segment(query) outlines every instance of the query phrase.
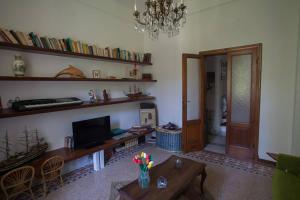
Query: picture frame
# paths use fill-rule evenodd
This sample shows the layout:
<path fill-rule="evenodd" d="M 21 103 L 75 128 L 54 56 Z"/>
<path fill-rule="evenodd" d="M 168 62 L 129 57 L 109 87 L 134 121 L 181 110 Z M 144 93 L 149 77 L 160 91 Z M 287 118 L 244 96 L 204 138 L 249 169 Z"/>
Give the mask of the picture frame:
<path fill-rule="evenodd" d="M 156 128 L 157 121 L 156 118 L 156 111 L 153 107 L 152 109 L 140 109 L 140 124 L 143 125 L 150 125 L 152 128 Z"/>
<path fill-rule="evenodd" d="M 93 78 L 100 79 L 101 77 L 101 70 L 93 70 L 92 73 Z"/>

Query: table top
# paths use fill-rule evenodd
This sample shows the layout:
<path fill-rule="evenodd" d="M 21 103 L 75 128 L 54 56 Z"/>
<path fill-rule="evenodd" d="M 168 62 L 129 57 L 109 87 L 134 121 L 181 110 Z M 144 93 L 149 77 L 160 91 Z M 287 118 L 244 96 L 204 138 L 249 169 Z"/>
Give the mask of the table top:
<path fill-rule="evenodd" d="M 119 190 L 121 199 L 130 200 L 151 200 L 157 199 L 166 200 L 173 199 L 180 195 L 192 181 L 195 177 L 199 175 L 205 168 L 206 164 L 197 162 L 192 160 L 175 156 L 171 156 L 171 157 L 162 163 L 154 167 L 149 171 L 150 179 L 150 184 L 149 188 L 145 189 L 140 188 L 137 180 L 134 181 L 123 187 Z M 161 189 L 157 188 L 157 180 L 161 175 L 167 179 L 167 188 Z M 175 163 L 178 158 L 182 161 L 182 167 L 178 169 L 175 167 Z"/>

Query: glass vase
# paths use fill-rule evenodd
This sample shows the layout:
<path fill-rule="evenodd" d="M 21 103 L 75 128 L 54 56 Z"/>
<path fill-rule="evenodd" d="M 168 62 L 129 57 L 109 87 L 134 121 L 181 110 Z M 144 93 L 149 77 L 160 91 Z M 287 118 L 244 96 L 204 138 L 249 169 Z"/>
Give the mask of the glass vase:
<path fill-rule="evenodd" d="M 140 170 L 140 174 L 138 180 L 138 181 L 140 188 L 144 189 L 149 187 L 150 183 L 150 178 L 148 169 L 147 171 Z"/>
<path fill-rule="evenodd" d="M 14 75 L 18 77 L 18 76 L 20 77 L 25 75 L 26 68 L 25 65 L 24 61 L 20 55 L 15 55 L 15 59 L 14 59 L 12 68 L 13 70 Z"/>

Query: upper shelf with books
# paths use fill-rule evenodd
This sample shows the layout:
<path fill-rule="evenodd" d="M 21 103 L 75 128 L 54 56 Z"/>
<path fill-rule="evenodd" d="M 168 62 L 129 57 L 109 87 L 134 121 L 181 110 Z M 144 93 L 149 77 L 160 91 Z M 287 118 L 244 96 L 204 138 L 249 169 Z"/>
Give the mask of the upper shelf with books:
<path fill-rule="evenodd" d="M 92 55 L 80 53 L 58 50 L 42 48 L 17 44 L 15 44 L 4 42 L 0 42 L 0 49 L 13 50 L 27 52 L 40 54 L 53 55 L 57 56 L 70 57 L 87 59 L 96 60 L 100 60 L 112 62 L 116 62 L 128 64 L 136 64 L 144 66 L 148 65 L 152 65 L 152 63 L 150 62 L 141 62 L 128 60 L 124 60 L 119 58 L 113 58 L 109 57 Z"/>
<path fill-rule="evenodd" d="M 10 30 L 0 28 L 0 48 L 3 49 L 13 50 L 36 53 L 60 56 L 71 57 L 75 57 L 79 58 L 100 60 L 124 63 L 130 64 L 147 65 L 152 65 L 151 60 L 151 53 L 145 53 L 130 51 L 118 48 L 113 48 L 113 49 L 109 47 L 101 48 L 96 45 L 87 43 L 69 38 L 60 39 L 43 36 L 33 32 L 27 33 L 22 32 L 18 31 Z"/>

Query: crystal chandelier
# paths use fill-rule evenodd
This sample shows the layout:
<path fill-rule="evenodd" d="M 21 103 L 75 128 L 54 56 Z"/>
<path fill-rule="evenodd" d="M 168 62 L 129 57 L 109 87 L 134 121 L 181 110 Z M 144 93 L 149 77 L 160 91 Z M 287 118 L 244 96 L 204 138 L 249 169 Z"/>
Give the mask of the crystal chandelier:
<path fill-rule="evenodd" d="M 158 38 L 160 31 L 168 34 L 168 37 L 172 37 L 179 34 L 179 28 L 183 26 L 186 22 L 186 7 L 183 2 L 183 0 L 180 3 L 176 0 L 146 0 L 145 5 L 145 9 L 142 15 L 137 11 L 136 2 L 134 8 L 135 10 L 133 14 L 136 22 L 135 27 L 136 30 L 142 32 L 146 31 L 149 33 L 149 37 L 154 40 Z"/>

